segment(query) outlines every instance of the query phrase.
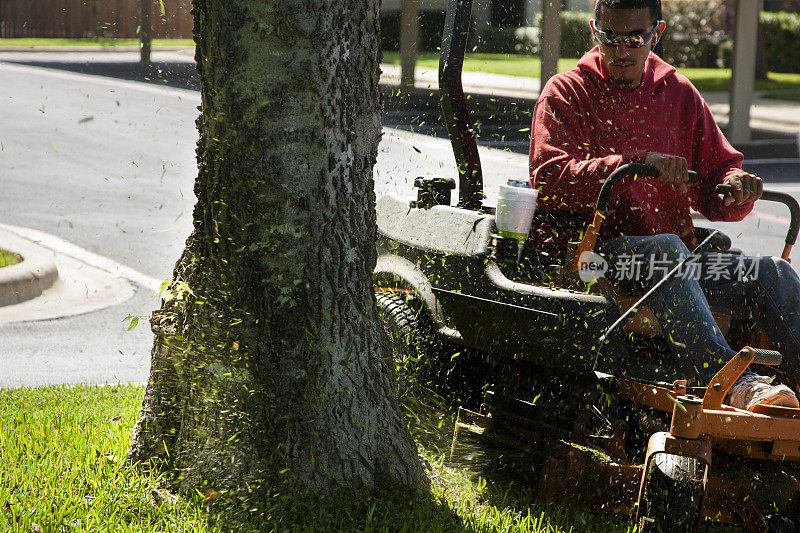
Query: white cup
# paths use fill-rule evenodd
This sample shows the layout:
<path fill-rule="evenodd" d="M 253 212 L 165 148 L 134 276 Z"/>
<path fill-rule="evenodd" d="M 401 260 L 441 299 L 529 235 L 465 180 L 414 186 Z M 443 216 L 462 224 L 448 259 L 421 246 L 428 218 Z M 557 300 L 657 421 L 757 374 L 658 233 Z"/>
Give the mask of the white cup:
<path fill-rule="evenodd" d="M 507 185 L 500 185 L 496 213 L 496 225 L 500 235 L 515 238 L 523 244 L 529 233 L 535 208 L 538 190 L 525 187 Z"/>

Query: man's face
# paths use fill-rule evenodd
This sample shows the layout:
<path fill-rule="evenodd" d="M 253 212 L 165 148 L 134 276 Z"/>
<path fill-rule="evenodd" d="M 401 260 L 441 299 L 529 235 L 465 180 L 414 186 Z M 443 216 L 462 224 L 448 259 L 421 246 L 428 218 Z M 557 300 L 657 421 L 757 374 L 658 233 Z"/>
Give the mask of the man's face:
<path fill-rule="evenodd" d="M 616 46 L 611 46 L 597 39 L 597 29 L 608 35 L 616 35 L 621 37 L 639 34 L 647 34 L 655 29 L 658 37 L 663 29 L 662 25 L 656 28 L 656 22 L 647 8 L 633 9 L 609 9 L 602 5 L 599 18 L 594 23 L 592 29 L 593 35 L 600 45 L 600 52 L 609 71 L 613 82 L 623 87 L 636 88 L 641 82 L 646 60 L 653 45 L 657 42 L 655 36 L 649 43 L 637 48 L 628 47 L 623 40 Z"/>

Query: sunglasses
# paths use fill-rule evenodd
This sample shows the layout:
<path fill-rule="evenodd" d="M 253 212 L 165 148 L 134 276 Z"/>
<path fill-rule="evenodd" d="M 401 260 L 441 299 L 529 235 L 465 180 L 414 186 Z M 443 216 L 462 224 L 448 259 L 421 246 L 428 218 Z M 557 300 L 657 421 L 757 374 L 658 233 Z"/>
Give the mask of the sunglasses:
<path fill-rule="evenodd" d="M 660 21 L 657 21 L 656 26 L 651 30 L 645 32 L 622 35 L 607 32 L 597 29 L 596 22 L 592 18 L 592 25 L 594 29 L 595 35 L 598 41 L 606 46 L 613 47 L 617 47 L 623 44 L 629 48 L 638 48 L 649 44 L 655 36 Z"/>

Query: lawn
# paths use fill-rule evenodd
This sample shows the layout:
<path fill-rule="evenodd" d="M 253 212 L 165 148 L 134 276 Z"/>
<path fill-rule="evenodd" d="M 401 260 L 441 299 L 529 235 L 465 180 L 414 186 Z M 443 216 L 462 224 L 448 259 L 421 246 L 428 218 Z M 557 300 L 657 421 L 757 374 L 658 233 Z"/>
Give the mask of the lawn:
<path fill-rule="evenodd" d="M 535 77 L 540 76 L 540 61 L 538 57 L 526 55 L 504 54 L 482 54 L 474 53 L 465 55 L 463 70 L 511 75 Z M 682 68 L 677 71 L 688 77 L 700 92 L 729 91 L 731 69 L 716 69 Z M 775 92 L 767 96 L 778 98 L 788 95 L 787 99 L 800 99 L 800 74 L 788 73 L 769 73 L 768 80 L 755 80 L 755 90 Z M 419 55 L 418 65 L 431 68 L 438 68 L 438 53 L 426 52 Z M 575 68 L 578 59 L 562 58 L 559 62 L 559 72 Z M 391 64 L 400 64 L 399 54 L 395 52 L 384 52 L 383 62 Z"/>
<path fill-rule="evenodd" d="M 12 253 L 2 249 L 0 249 L 0 267 L 4 267 L 18 263 L 20 260 L 18 256 Z"/>
<path fill-rule="evenodd" d="M 204 505 L 202 493 L 174 496 L 166 479 L 127 466 L 124 462 L 132 428 L 138 416 L 144 389 L 141 385 L 26 388 L 0 390 L 0 503 L 0 531 L 35 531 L 38 524 L 42 531 L 182 531 L 205 532 L 230 531 L 399 531 L 437 532 L 460 531 L 549 532 L 588 531 L 633 532 L 630 520 L 610 519 L 562 509 L 545 509 L 531 504 L 530 491 L 517 486 L 497 485 L 466 471 L 445 465 L 440 450 L 434 446 L 422 451 L 432 465 L 433 497 L 415 499 L 400 495 L 343 502 L 325 508 L 280 498 L 237 509 Z"/>

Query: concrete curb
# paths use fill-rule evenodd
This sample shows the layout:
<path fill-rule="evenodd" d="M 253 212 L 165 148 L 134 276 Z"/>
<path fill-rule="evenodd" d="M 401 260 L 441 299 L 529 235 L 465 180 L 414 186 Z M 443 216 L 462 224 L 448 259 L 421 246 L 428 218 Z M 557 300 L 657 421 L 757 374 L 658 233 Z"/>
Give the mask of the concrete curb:
<path fill-rule="evenodd" d="M 0 306 L 12 305 L 17 304 L 36 298 L 53 285 L 59 278 L 58 270 L 54 261 L 50 258 L 53 254 L 40 247 L 11 235 L 2 234 L 2 248 L 21 257 L 22 262 L 9 266 L 0 268 Z"/>
<path fill-rule="evenodd" d="M 122 274 L 112 273 L 52 247 L 59 239 L 34 230 L 0 224 L 0 246 L 24 257 L 24 261 L 12 266 L 0 268 L 0 324 L 61 318 L 88 313 L 123 303 L 134 295 L 134 285 Z"/>

